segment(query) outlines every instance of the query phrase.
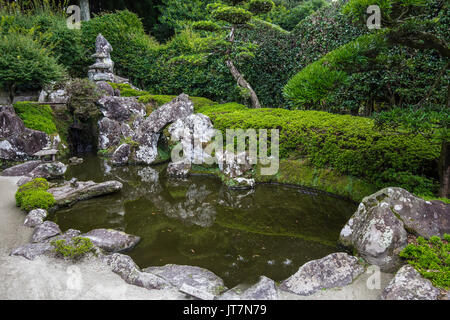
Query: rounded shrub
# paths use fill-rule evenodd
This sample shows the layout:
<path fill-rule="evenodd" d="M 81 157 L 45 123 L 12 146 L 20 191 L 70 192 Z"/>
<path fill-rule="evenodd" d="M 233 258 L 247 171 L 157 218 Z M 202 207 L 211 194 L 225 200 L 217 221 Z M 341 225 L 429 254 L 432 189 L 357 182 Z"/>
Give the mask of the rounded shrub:
<path fill-rule="evenodd" d="M 274 2 L 270 0 L 251 0 L 249 4 L 249 11 L 256 15 L 263 14 L 270 12 L 274 7 Z"/>
<path fill-rule="evenodd" d="M 49 189 L 49 184 L 47 180 L 43 178 L 36 178 L 30 182 L 23 185 L 17 190 L 15 197 L 17 206 L 20 207 L 22 206 L 22 200 L 27 193 L 34 190 L 41 190 L 45 191 Z"/>
<path fill-rule="evenodd" d="M 42 209 L 46 210 L 55 205 L 55 200 L 53 195 L 44 190 L 36 189 L 27 191 L 23 195 L 20 208 L 26 211 L 30 211 L 36 209 Z"/>

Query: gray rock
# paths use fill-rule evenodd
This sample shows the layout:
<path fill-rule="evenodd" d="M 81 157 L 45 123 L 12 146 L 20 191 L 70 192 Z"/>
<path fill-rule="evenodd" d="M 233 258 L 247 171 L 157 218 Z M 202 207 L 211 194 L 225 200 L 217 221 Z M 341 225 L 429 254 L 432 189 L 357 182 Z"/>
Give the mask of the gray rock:
<path fill-rule="evenodd" d="M 220 170 L 230 179 L 237 181 L 236 179 L 239 178 L 241 179 L 239 183 L 243 186 L 251 186 L 255 183 L 250 179 L 242 180 L 245 179 L 244 175 L 253 169 L 253 165 L 254 159 L 251 158 L 248 152 L 233 153 L 227 150 L 223 153 L 218 153 L 216 156 L 219 166 Z"/>
<path fill-rule="evenodd" d="M 77 237 L 81 235 L 81 231 L 73 229 L 69 229 L 61 235 L 58 235 L 45 240 L 44 242 L 46 242 L 50 243 L 53 241 L 61 240 L 65 240 L 68 242 L 69 242 L 75 237 Z"/>
<path fill-rule="evenodd" d="M 174 177 L 183 178 L 188 176 L 192 167 L 190 163 L 187 163 L 183 161 L 181 162 L 172 162 L 168 164 L 167 171 L 168 175 Z"/>
<path fill-rule="evenodd" d="M 195 288 L 184 283 L 180 289 L 178 290 L 181 292 L 185 294 L 201 300 L 214 300 L 216 296 L 206 291 L 201 290 L 197 288 Z"/>
<path fill-rule="evenodd" d="M 69 159 L 69 164 L 72 165 L 78 165 L 83 163 L 85 161 L 81 158 L 75 157 L 73 157 Z"/>
<path fill-rule="evenodd" d="M 130 235 L 120 231 L 108 229 L 96 229 L 82 235 L 82 237 L 88 238 L 92 241 L 94 245 L 106 251 L 113 252 L 123 252 L 129 250 L 133 248 L 137 245 L 140 240 L 140 237 L 132 235 Z"/>
<path fill-rule="evenodd" d="M 172 287 L 169 283 L 163 279 L 155 275 L 143 272 L 139 268 L 132 259 L 128 256 L 116 253 L 106 257 L 106 263 L 111 267 L 112 271 L 119 275 L 120 277 L 128 283 L 134 285 L 148 289 L 166 289 Z"/>
<path fill-rule="evenodd" d="M 168 128 L 168 130 L 171 136 L 171 140 L 174 142 L 180 141 L 183 152 L 183 158 L 187 163 L 202 164 L 206 163 L 206 161 L 213 161 L 212 157 L 204 151 L 204 146 L 211 142 L 212 138 L 216 135 L 211 120 L 206 116 L 202 114 L 192 114 L 187 117 L 182 119 L 179 119 Z"/>
<path fill-rule="evenodd" d="M 280 289 L 300 295 L 305 296 L 311 295 L 320 290 L 346 286 L 346 285 L 351 284 L 353 280 L 364 272 L 364 268 L 359 263 L 357 258 L 344 253 L 333 253 L 321 259 L 308 262 L 299 268 L 298 272 L 286 280 L 282 282 Z"/>
<path fill-rule="evenodd" d="M 7 106 L 1 106 L 0 111 L 0 140 L 5 139 L 14 135 L 18 132 L 23 132 L 25 128 L 23 121 L 17 115 L 14 110 L 13 106 L 5 105 Z"/>
<path fill-rule="evenodd" d="M 157 150 L 157 144 L 161 133 L 164 128 L 178 120 L 186 118 L 195 112 L 193 103 L 186 94 L 182 94 L 170 102 L 162 106 L 152 113 L 142 124 L 137 131 L 135 139 L 139 144 L 139 147 L 136 153 L 136 161 L 145 164 L 151 164 L 156 160 L 158 155 Z"/>
<path fill-rule="evenodd" d="M 272 280 L 262 275 L 259 280 L 256 284 L 244 291 L 241 298 L 244 300 L 278 300 L 279 297 L 275 282 Z"/>
<path fill-rule="evenodd" d="M 62 178 L 66 172 L 68 167 L 64 164 L 60 162 L 53 162 L 51 163 L 43 163 L 39 165 L 26 176 L 33 178 L 31 179 L 40 178 L 44 178 L 49 180 L 54 179 Z"/>
<path fill-rule="evenodd" d="M 99 33 L 96 40 L 96 53 L 91 56 L 97 60 L 94 65 L 90 66 L 88 73 L 88 76 L 91 81 L 100 82 L 108 81 L 113 82 L 115 78 L 113 73 L 114 71 L 114 63 L 111 59 L 110 53 L 114 50 L 113 49 L 109 42 Z"/>
<path fill-rule="evenodd" d="M 122 144 L 121 146 L 117 148 L 112 157 L 111 163 L 116 166 L 129 164 L 128 163 L 130 156 L 132 150 L 130 145 L 128 144 Z"/>
<path fill-rule="evenodd" d="M 207 292 L 215 296 L 218 295 L 226 289 L 222 279 L 210 271 L 199 267 L 169 264 L 162 267 L 152 267 L 144 269 L 143 271 L 158 276 L 162 278 L 178 289 L 179 289 L 185 284 L 204 292 Z"/>
<path fill-rule="evenodd" d="M 32 227 L 33 228 L 44 223 L 44 219 L 48 216 L 48 212 L 46 210 L 40 209 L 35 209 L 37 210 L 32 210 L 27 216 L 24 222 L 24 225 L 28 227 Z"/>
<path fill-rule="evenodd" d="M 347 223 L 341 232 L 340 237 L 341 244 L 358 252 L 368 263 L 380 266 L 383 271 L 392 272 L 403 264 L 398 255 L 407 244 L 407 231 L 428 238 L 434 235 L 442 236 L 450 231 L 450 206 L 438 201 L 425 201 L 400 188 L 386 188 L 368 197 L 364 198 L 357 211 Z"/>
<path fill-rule="evenodd" d="M 60 208 L 70 206 L 77 202 L 87 200 L 92 198 L 110 194 L 120 191 L 123 187 L 122 183 L 115 181 L 109 181 L 101 183 L 97 183 L 90 181 L 85 182 L 77 182 L 77 186 L 73 186 L 70 182 L 66 182 L 64 185 L 57 187 L 51 188 L 47 191 L 54 196 L 56 202 L 56 206 Z"/>
<path fill-rule="evenodd" d="M 99 134 L 98 141 L 98 145 L 100 150 L 106 150 L 112 147 L 119 146 L 122 134 L 121 124 L 117 121 L 104 117 L 98 123 Z"/>
<path fill-rule="evenodd" d="M 54 248 L 50 243 L 44 242 L 40 242 L 42 243 L 33 243 L 27 244 L 13 250 L 11 253 L 12 256 L 21 256 L 29 260 L 34 260 L 36 257 L 47 254 L 52 252 Z"/>
<path fill-rule="evenodd" d="M 406 265 L 399 270 L 389 284 L 383 291 L 381 297 L 382 300 L 437 300 L 440 294 L 440 290 L 434 287 L 430 280 L 424 279 L 411 265 Z"/>
<path fill-rule="evenodd" d="M 98 90 L 104 95 L 109 96 L 114 96 L 115 94 L 113 87 L 108 83 L 103 81 L 101 81 L 96 83 L 97 85 Z"/>
<path fill-rule="evenodd" d="M 14 166 L 4 170 L 1 174 L 1 176 L 18 177 L 27 175 L 42 163 L 41 161 L 29 161 L 22 164 Z"/>
<path fill-rule="evenodd" d="M 98 101 L 100 109 L 104 116 L 112 120 L 121 122 L 130 120 L 132 116 L 138 116 L 136 115 L 145 116 L 146 114 L 146 109 L 144 104 L 137 102 L 136 98 L 130 97 L 123 97 L 105 96 Z"/>
<path fill-rule="evenodd" d="M 37 242 L 41 242 L 47 239 L 55 236 L 61 234 L 61 231 L 59 227 L 56 223 L 50 221 L 46 221 L 42 224 L 37 226 L 34 230 L 32 236 L 32 242 L 37 243 Z"/>

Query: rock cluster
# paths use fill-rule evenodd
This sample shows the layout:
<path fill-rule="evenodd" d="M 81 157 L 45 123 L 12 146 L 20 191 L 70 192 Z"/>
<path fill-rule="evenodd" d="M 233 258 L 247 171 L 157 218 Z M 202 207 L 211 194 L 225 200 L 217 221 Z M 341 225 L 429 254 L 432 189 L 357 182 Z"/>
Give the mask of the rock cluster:
<path fill-rule="evenodd" d="M 14 108 L 10 105 L 0 106 L 0 159 L 8 161 L 24 161 L 32 159 L 34 154 L 51 145 L 51 140 L 46 133 L 26 128 L 23 122 L 15 112 Z"/>
<path fill-rule="evenodd" d="M 400 188 L 386 188 L 364 199 L 359 206 L 357 211 L 342 229 L 340 236 L 340 242 L 346 247 L 357 252 L 366 262 L 379 266 L 384 271 L 391 272 L 397 270 L 403 263 L 398 255 L 407 244 L 407 237 L 408 231 L 414 234 L 423 236 L 428 238 L 434 235 L 441 236 L 450 232 L 450 206 L 438 201 L 425 201 Z"/>
<path fill-rule="evenodd" d="M 97 37 L 95 47 L 96 45 L 96 52 L 92 56 L 96 61 L 89 69 L 88 74 L 89 80 L 96 82 L 101 81 L 105 81 L 114 82 L 115 79 L 114 74 L 114 63 L 111 58 L 110 54 L 113 50 L 113 49 L 109 42 L 100 34 Z"/>

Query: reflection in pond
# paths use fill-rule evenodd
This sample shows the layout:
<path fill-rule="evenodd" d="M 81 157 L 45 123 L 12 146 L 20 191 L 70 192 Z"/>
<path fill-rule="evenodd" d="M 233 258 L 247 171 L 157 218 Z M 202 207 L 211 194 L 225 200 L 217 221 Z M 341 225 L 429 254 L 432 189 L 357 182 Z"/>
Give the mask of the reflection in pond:
<path fill-rule="evenodd" d="M 137 247 L 128 253 L 141 268 L 164 265 L 169 263 L 199 266 L 211 270 L 223 279 L 228 287 L 243 283 L 254 283 L 261 274 L 280 282 L 291 275 L 305 262 L 322 257 L 337 250 L 336 245 L 340 230 L 355 210 L 355 204 L 323 194 L 285 186 L 258 185 L 255 190 L 230 190 L 214 177 L 197 176 L 184 180 L 174 180 L 166 177 L 165 166 L 149 167 L 109 167 L 105 161 L 93 157 L 85 160 L 84 164 L 70 168 L 66 178 L 76 177 L 80 180 L 93 180 L 97 182 L 115 179 L 124 183 L 122 193 L 78 203 L 73 207 L 59 212 L 51 216 L 52 220 L 58 223 L 63 230 L 74 228 L 85 232 L 97 228 L 112 228 L 140 236 L 142 240 Z"/>

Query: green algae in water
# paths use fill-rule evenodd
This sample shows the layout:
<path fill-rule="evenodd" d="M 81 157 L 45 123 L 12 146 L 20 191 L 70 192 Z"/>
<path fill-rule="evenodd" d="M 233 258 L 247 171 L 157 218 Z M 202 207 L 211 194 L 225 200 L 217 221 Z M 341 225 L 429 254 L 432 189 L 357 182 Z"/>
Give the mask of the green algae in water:
<path fill-rule="evenodd" d="M 59 224 L 63 231 L 72 228 L 86 232 L 96 228 L 110 228 L 124 231 L 142 237 L 138 246 L 128 253 L 141 268 L 170 264 L 193 265 L 209 269 L 225 280 L 228 288 L 243 283 L 255 283 L 261 274 L 280 282 L 295 273 L 302 264 L 311 260 L 321 258 L 338 250 L 337 243 L 340 231 L 356 208 L 355 204 L 335 197 L 302 189 L 276 185 L 258 185 L 255 190 L 228 190 L 218 178 L 201 176 L 180 180 L 169 179 L 165 173 L 166 166 L 146 167 L 109 167 L 106 162 L 95 157 L 86 158 L 84 165 L 69 167 L 66 179 L 75 177 L 81 180 L 92 180 L 98 182 L 115 179 L 122 182 L 125 186 L 121 193 L 78 203 L 74 207 L 55 213 L 49 218 Z"/>

